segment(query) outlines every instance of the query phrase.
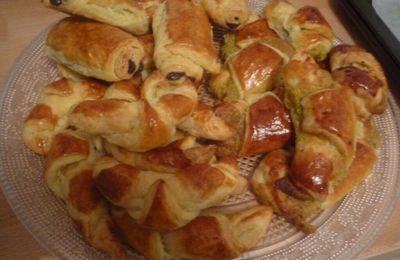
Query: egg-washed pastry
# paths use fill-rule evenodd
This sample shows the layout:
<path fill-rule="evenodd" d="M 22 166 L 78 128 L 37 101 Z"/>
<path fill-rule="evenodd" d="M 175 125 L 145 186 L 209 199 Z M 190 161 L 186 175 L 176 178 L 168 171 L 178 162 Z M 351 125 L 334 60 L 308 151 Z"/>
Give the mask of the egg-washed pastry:
<path fill-rule="evenodd" d="M 107 81 L 117 81 L 131 78 L 134 73 L 140 68 L 144 54 L 143 46 L 139 40 L 130 34 L 112 26 L 78 17 L 69 17 L 63 19 L 54 26 L 47 35 L 46 44 L 48 56 L 55 61 L 64 65 L 70 69 L 85 76 L 92 77 Z"/>
<path fill-rule="evenodd" d="M 357 104 L 361 104 L 361 111 L 363 106 L 368 112 L 376 114 L 383 113 L 387 107 L 388 103 L 388 84 L 382 67 L 373 55 L 360 47 L 343 44 L 333 48 L 330 54 L 330 62 L 333 78 L 340 83 L 347 86 L 353 90 L 357 97 L 361 99 Z"/>
<path fill-rule="evenodd" d="M 84 0 L 41 0 L 48 7 L 71 14 L 81 16 L 118 27 L 128 32 L 138 35 L 145 34 L 149 32 L 151 24 L 151 17 L 158 4 L 160 4 L 161 0 Z"/>
<path fill-rule="evenodd" d="M 113 208 L 111 214 L 119 232 L 126 242 L 136 250 L 148 258 L 153 260 L 172 259 L 232 259 L 238 257 L 246 251 L 254 247 L 263 237 L 272 219 L 272 211 L 270 207 L 260 206 L 256 206 L 233 214 L 227 215 L 215 213 L 205 213 L 199 216 L 180 229 L 164 233 L 146 229 L 136 223 L 124 210 Z"/>
<path fill-rule="evenodd" d="M 276 32 L 271 29 L 268 24 L 266 20 L 267 19 L 258 19 L 254 21 L 246 24 L 235 33 L 235 43 L 242 48 L 255 42 L 266 38 L 279 38 Z"/>
<path fill-rule="evenodd" d="M 191 81 L 187 80 L 179 85 L 172 85 L 163 77 L 159 71 L 155 71 L 145 80 L 143 85 L 140 89 L 140 97 L 138 100 L 135 91 L 138 87 L 132 86 L 132 92 L 123 99 L 119 93 L 128 90 L 126 84 L 130 82 L 123 81 L 115 83 L 109 88 L 105 94 L 106 99 L 91 101 L 85 101 L 78 104 L 70 113 L 68 117 L 69 123 L 72 126 L 91 135 L 100 135 L 112 144 L 118 145 L 130 151 L 141 152 L 166 145 L 177 139 L 177 134 L 176 126 L 190 116 L 196 107 L 198 100 L 198 96 L 196 90 Z"/>
<path fill-rule="evenodd" d="M 336 203 L 365 179 L 377 160 L 377 141 L 376 131 L 371 118 L 363 118 L 358 116 L 354 101 L 355 95 L 351 89 L 334 81 L 328 72 L 319 68 L 318 64 L 309 56 L 303 53 L 296 54 L 285 68 L 283 74 L 285 89 L 285 100 L 290 109 L 296 132 L 296 140 L 293 154 L 283 151 L 278 151 L 268 154 L 262 161 L 256 170 L 252 178 L 252 186 L 258 198 L 262 201 L 272 205 L 277 213 L 282 215 L 307 232 L 314 231 L 308 220 L 315 213 Z"/>
<path fill-rule="evenodd" d="M 104 157 L 97 161 L 94 171 L 94 175 L 96 186 L 99 190 L 112 204 L 125 209 L 132 218 L 145 227 L 160 231 L 167 231 L 176 229 L 183 226 L 199 215 L 201 210 L 214 206 L 231 194 L 241 193 L 246 186 L 246 180 L 239 175 L 239 168 L 235 158 L 231 157 L 222 158 L 215 162 L 195 164 L 171 174 L 163 172 L 145 171 L 129 165 L 121 163 L 110 157 Z"/>
<path fill-rule="evenodd" d="M 106 152 L 114 157 L 118 161 L 128 165 L 136 167 L 142 170 L 155 171 L 160 172 L 173 173 L 178 170 L 182 170 L 194 164 L 199 164 L 208 163 L 216 160 L 215 153 L 217 148 L 213 145 L 200 145 L 194 136 L 186 136 L 165 146 L 156 148 L 142 153 L 136 152 L 131 152 L 119 146 L 114 145 L 108 142 L 104 142 L 103 145 Z"/>
<path fill-rule="evenodd" d="M 194 0 L 201 3 L 210 18 L 217 24 L 226 28 L 231 29 L 237 29 L 241 27 L 246 23 L 248 19 L 250 14 L 248 6 L 247 0 Z"/>
<path fill-rule="evenodd" d="M 225 100 L 242 100 L 250 97 L 255 94 L 263 93 L 276 87 L 279 83 L 278 79 L 283 65 L 289 60 L 293 50 L 286 42 L 277 38 L 269 38 L 251 44 L 235 53 L 229 57 L 220 73 L 212 76 L 210 83 L 209 89 L 218 99 Z"/>
<path fill-rule="evenodd" d="M 63 130 L 68 126 L 67 121 L 67 114 L 72 107 L 84 100 L 93 100 L 102 98 L 106 90 L 106 85 L 97 81 L 91 80 L 70 80 L 63 78 L 51 83 L 44 88 L 40 94 L 38 102 L 31 111 L 25 120 L 22 132 L 23 141 L 30 149 L 39 154 L 46 155 L 50 147 L 54 135 Z"/>
<path fill-rule="evenodd" d="M 297 8 L 288 2 L 283 0 L 273 0 L 265 7 L 265 15 L 271 28 L 277 32 L 281 38 L 286 39 L 298 50 L 302 50 L 305 51 L 314 57 L 317 61 L 324 60 L 333 46 L 334 35 L 332 29 L 328 23 L 317 8 L 310 6 L 306 6 L 301 8 Z"/>
<path fill-rule="evenodd" d="M 216 107 L 216 114 L 223 119 L 237 131 L 237 135 L 218 145 L 219 154 L 235 154 L 239 156 L 247 156 L 269 152 L 286 146 L 291 140 L 293 133 L 293 128 L 288 109 L 278 97 L 271 92 L 267 92 L 250 101 L 236 101 L 224 102 Z"/>
<path fill-rule="evenodd" d="M 72 131 L 67 130 L 59 133 L 55 136 L 48 154 L 46 168 L 44 176 L 48 186 L 55 194 L 65 202 L 69 214 L 73 220 L 79 232 L 87 243 L 92 246 L 108 253 L 118 259 L 122 258 L 125 254 L 122 245 L 114 234 L 115 227 L 108 213 L 108 206 L 106 201 L 95 187 L 92 172 L 95 161 L 102 155 L 101 146 L 96 145 L 96 141 L 93 139 L 85 138 Z"/>
<path fill-rule="evenodd" d="M 192 79 L 194 81 L 200 81 L 203 76 L 204 70 L 213 73 L 219 73 L 220 67 L 216 51 L 214 48 L 212 38 L 212 30 L 206 14 L 202 7 L 193 3 L 189 0 L 167 0 L 157 9 L 153 19 L 152 27 L 155 42 L 154 59 L 156 67 L 160 70 L 164 77 L 170 81 L 179 82 L 186 78 Z"/>

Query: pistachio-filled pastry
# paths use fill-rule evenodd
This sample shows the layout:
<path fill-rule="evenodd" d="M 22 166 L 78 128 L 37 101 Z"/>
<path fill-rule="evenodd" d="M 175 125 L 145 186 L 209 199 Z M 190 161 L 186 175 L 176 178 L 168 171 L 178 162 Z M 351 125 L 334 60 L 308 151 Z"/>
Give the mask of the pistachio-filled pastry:
<path fill-rule="evenodd" d="M 98 21 L 118 27 L 126 31 L 137 35 L 141 35 L 149 32 L 151 20 L 151 17 L 156 7 L 162 0 L 81 0 L 41 0 L 47 6 L 66 13 L 82 16 Z"/>
<path fill-rule="evenodd" d="M 305 6 L 301 8 L 297 8 L 288 2 L 283 0 L 274 0 L 269 3 L 265 9 L 265 15 L 271 28 L 277 32 L 281 38 L 286 39 L 297 49 L 305 51 L 311 55 L 317 60 L 323 60 L 327 55 L 333 46 L 334 35 L 332 29 L 318 9 L 312 6 Z"/>
<path fill-rule="evenodd" d="M 189 78 L 195 81 L 199 81 L 202 77 L 205 70 L 212 73 L 219 73 L 220 67 L 216 51 L 213 46 L 211 26 L 206 13 L 202 7 L 193 3 L 189 0 L 170 0 L 165 2 L 157 9 L 153 18 L 153 33 L 155 42 L 154 59 L 156 66 L 169 81 L 180 82 L 185 78 Z"/>
<path fill-rule="evenodd" d="M 217 24 L 221 26 L 225 27 L 229 29 L 237 29 L 244 25 L 247 21 L 249 17 L 249 9 L 246 0 L 200 0 L 209 17 Z"/>
<path fill-rule="evenodd" d="M 131 78 L 134 73 L 141 67 L 141 63 L 144 56 L 144 49 L 142 43 L 136 38 L 130 34 L 112 26 L 81 18 L 75 17 L 69 17 L 63 19 L 54 26 L 48 34 L 46 42 L 47 48 L 47 53 L 50 58 L 74 71 L 85 76 L 92 77 L 107 81 L 117 81 Z"/>

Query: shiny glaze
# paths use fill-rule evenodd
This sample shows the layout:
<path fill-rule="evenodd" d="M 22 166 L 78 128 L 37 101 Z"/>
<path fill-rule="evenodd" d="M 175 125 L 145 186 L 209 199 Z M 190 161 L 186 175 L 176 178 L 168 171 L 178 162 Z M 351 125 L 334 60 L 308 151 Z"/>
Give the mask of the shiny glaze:
<path fill-rule="evenodd" d="M 80 154 L 84 156 L 89 156 L 89 145 L 87 141 L 76 137 L 69 134 L 60 133 L 55 136 L 53 140 L 48 154 L 47 161 L 47 166 L 51 165 L 54 161 L 63 157 L 63 156 Z"/>
<path fill-rule="evenodd" d="M 247 47 L 234 57 L 229 63 L 240 83 L 242 88 L 247 92 L 254 93 L 260 93 L 271 88 L 278 73 L 284 62 L 282 57 L 272 49 L 265 45 L 259 43 L 255 43 Z"/>
<path fill-rule="evenodd" d="M 305 6 L 301 8 L 300 8 L 295 15 L 294 19 L 300 24 L 310 23 L 315 24 L 321 24 L 328 25 L 329 27 L 328 23 L 317 8 L 312 6 Z"/>
<path fill-rule="evenodd" d="M 246 132 L 246 135 L 240 154 L 244 155 L 248 155 L 268 152 L 283 147 L 289 142 L 293 132 L 292 124 L 289 113 L 283 103 L 276 97 L 272 95 L 268 95 L 263 98 L 251 106 L 249 110 L 248 123 L 249 126 Z"/>
<path fill-rule="evenodd" d="M 277 33 L 270 28 L 266 20 L 267 19 L 260 19 L 248 24 L 247 24 L 240 29 L 236 32 L 236 43 L 237 43 L 244 40 L 251 39 L 258 39 L 266 37 L 278 37 Z"/>

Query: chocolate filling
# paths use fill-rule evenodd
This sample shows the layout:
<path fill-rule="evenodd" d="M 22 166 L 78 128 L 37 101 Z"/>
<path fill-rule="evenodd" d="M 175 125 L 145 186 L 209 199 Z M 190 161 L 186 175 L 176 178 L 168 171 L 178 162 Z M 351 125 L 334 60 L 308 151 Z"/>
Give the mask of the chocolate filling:
<path fill-rule="evenodd" d="M 136 69 L 136 65 L 134 61 L 130 60 L 128 62 L 128 73 L 130 74 L 134 73 Z"/>
<path fill-rule="evenodd" d="M 233 30 L 237 28 L 238 26 L 239 28 L 239 24 L 237 23 L 227 23 L 227 26 L 231 29 Z"/>
<path fill-rule="evenodd" d="M 62 4 L 62 0 L 50 0 L 50 3 L 55 6 L 61 5 Z"/>
<path fill-rule="evenodd" d="M 166 78 L 169 80 L 173 81 L 178 80 L 183 77 L 185 76 L 185 72 L 171 72 L 167 74 Z"/>

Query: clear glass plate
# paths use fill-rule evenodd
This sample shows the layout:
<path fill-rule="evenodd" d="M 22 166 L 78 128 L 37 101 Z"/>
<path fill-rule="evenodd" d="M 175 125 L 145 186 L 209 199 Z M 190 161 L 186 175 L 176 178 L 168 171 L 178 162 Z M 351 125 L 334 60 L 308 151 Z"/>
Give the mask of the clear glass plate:
<path fill-rule="evenodd" d="M 30 44 L 18 59 L 1 90 L 0 111 L 0 184 L 5 195 L 18 218 L 38 241 L 53 254 L 61 258 L 76 259 L 107 259 L 107 256 L 86 245 L 74 228 L 62 201 L 54 196 L 46 186 L 43 175 L 44 158 L 36 155 L 24 146 L 20 135 L 24 120 L 36 102 L 41 88 L 58 77 L 55 65 L 45 57 L 44 43 L 47 30 L 44 31 Z M 399 108 L 391 95 L 389 109 L 375 120 L 382 138 L 379 161 L 370 177 L 336 206 L 316 216 L 313 222 L 318 228 L 316 233 L 306 236 L 280 217 L 275 216 L 263 240 L 252 250 L 244 254 L 240 259 L 350 259 L 357 255 L 372 242 L 388 218 L 399 195 L 399 179 L 400 133 L 399 128 L 400 117 Z M 229 198 L 216 208 L 227 213 L 256 203 L 252 193 L 248 191 L 242 195 Z M 243 176 L 249 176 L 260 157 L 241 158 L 240 163 Z M 265 1 L 249 1 L 253 10 L 261 10 L 265 5 Z M 143 258 L 130 251 L 131 258 Z"/>

